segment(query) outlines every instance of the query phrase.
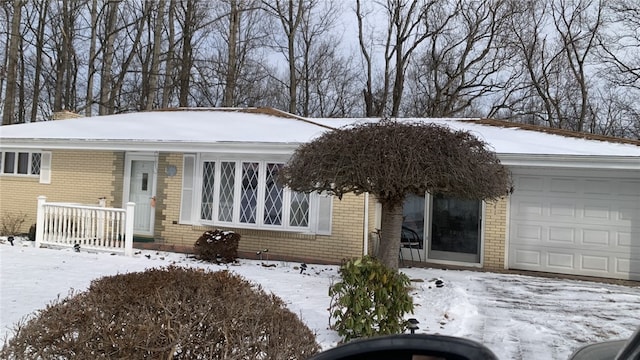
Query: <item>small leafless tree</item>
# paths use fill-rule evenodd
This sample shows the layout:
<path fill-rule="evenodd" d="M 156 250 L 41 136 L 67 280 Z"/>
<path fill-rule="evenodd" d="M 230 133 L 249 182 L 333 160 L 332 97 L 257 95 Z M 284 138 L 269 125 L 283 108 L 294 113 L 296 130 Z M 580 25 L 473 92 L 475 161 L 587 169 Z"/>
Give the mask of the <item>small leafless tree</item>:
<path fill-rule="evenodd" d="M 471 199 L 496 199 L 507 194 L 510 184 L 508 172 L 500 163 L 495 153 L 487 149 L 486 143 L 466 131 L 451 131 L 448 127 L 432 124 L 385 120 L 352 126 L 328 132 L 317 139 L 299 147 L 281 173 L 281 181 L 295 191 L 306 192 L 325 191 L 340 198 L 347 193 L 371 193 L 382 203 L 382 238 L 380 244 L 380 259 L 386 265 L 397 270 L 404 199 L 409 194 L 441 194 Z"/>

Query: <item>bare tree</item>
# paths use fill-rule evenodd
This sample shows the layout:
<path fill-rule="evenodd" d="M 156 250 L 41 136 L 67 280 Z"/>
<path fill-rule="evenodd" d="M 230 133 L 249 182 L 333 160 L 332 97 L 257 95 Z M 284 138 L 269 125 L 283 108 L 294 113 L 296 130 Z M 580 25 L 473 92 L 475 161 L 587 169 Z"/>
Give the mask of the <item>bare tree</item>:
<path fill-rule="evenodd" d="M 216 53 L 213 60 L 214 76 L 222 87 L 222 106 L 231 107 L 246 104 L 244 98 L 251 95 L 251 83 L 260 82 L 260 76 L 254 77 L 256 73 L 254 66 L 259 68 L 260 59 L 264 56 L 258 52 L 266 40 L 266 34 L 262 30 L 264 15 L 261 10 L 261 0 L 224 0 L 215 14 L 215 27 L 219 35 L 218 41 L 214 43 Z"/>
<path fill-rule="evenodd" d="M 295 64 L 299 82 L 298 93 L 298 108 L 297 113 L 303 116 L 310 116 L 329 117 L 354 115 L 359 96 L 353 85 L 357 82 L 357 73 L 353 68 L 353 62 L 351 58 L 344 54 L 344 48 L 340 47 L 342 40 L 336 33 L 336 20 L 343 9 L 334 1 L 325 1 L 304 11 L 296 46 L 299 57 Z"/>
<path fill-rule="evenodd" d="M 397 270 L 404 199 L 409 194 L 442 194 L 471 199 L 495 199 L 505 195 L 510 185 L 508 173 L 495 154 L 486 148 L 486 144 L 468 132 L 462 131 L 453 131 L 446 127 L 432 124 L 382 120 L 331 131 L 310 142 L 299 147 L 281 173 L 281 181 L 293 190 L 302 192 L 325 191 L 340 198 L 347 193 L 361 194 L 366 192 L 375 196 L 382 204 L 382 238 L 380 244 L 380 259 L 386 265 Z"/>
<path fill-rule="evenodd" d="M 566 59 L 572 76 L 571 81 L 579 89 L 579 96 L 576 103 L 571 110 L 573 117 L 570 125 L 573 130 L 583 131 L 589 114 L 589 89 L 588 76 L 586 68 L 588 59 L 593 56 L 597 45 L 596 38 L 602 25 L 602 1 L 583 0 L 571 3 L 566 0 L 561 0 L 553 4 L 554 25 L 560 37 Z"/>
<path fill-rule="evenodd" d="M 268 13 L 272 15 L 280 23 L 286 39 L 286 46 L 279 46 L 287 61 L 289 79 L 287 85 L 289 92 L 288 111 L 295 114 L 297 110 L 297 87 L 299 82 L 296 69 L 296 61 L 297 55 L 295 50 L 296 38 L 301 23 L 303 19 L 303 14 L 311 8 L 316 5 L 318 0 L 267 0 L 262 2 Z"/>
<path fill-rule="evenodd" d="M 598 73 L 599 79 L 606 80 L 610 83 L 609 88 L 603 91 L 606 95 L 599 98 L 609 99 L 603 101 L 613 103 L 609 106 L 599 105 L 599 109 L 614 110 L 602 112 L 596 111 L 602 118 L 601 128 L 613 135 L 640 139 L 640 106 L 637 99 L 640 95 L 640 35 L 637 30 L 640 25 L 640 3 L 632 0 L 621 0 L 606 3 L 605 9 L 608 25 L 605 31 L 600 32 L 598 39 L 601 60 L 604 66 L 602 71 Z M 611 119 L 612 113 L 616 116 Z"/>
<path fill-rule="evenodd" d="M 560 66 L 558 60 L 563 50 L 554 49 L 549 45 L 545 31 L 549 24 L 549 6 L 545 3 L 528 2 L 525 6 L 515 0 L 512 4 L 516 15 L 511 19 L 511 27 L 514 35 L 510 45 L 516 49 L 515 55 L 519 57 L 520 65 L 523 69 L 526 84 L 521 91 L 514 95 L 515 99 L 509 107 L 522 115 L 528 114 L 532 123 L 544 122 L 553 127 L 559 127 L 561 114 L 557 114 L 559 109 L 556 105 L 560 102 L 553 87 L 559 77 Z"/>
<path fill-rule="evenodd" d="M 135 64 L 136 69 L 132 69 L 134 63 L 137 57 L 143 57 L 144 48 L 148 54 L 150 49 L 149 44 L 142 45 L 142 35 L 144 34 L 153 4 L 152 2 L 145 2 L 141 3 L 139 8 L 137 3 L 131 2 L 125 2 L 125 13 L 129 14 L 130 18 L 127 25 L 123 30 L 126 36 L 121 39 L 119 48 L 128 49 L 128 51 L 119 52 L 119 66 L 117 75 L 112 84 L 112 95 L 109 99 L 109 108 L 115 111 L 137 110 L 142 106 L 134 106 L 141 103 L 140 98 L 142 91 L 139 87 L 133 85 L 131 89 L 125 89 L 124 86 L 130 75 L 140 73 L 142 66 L 139 62 Z M 136 94 L 127 101 L 122 105 L 116 106 L 116 102 L 122 102 L 124 94 Z M 134 82 L 140 84 L 142 79 Z"/>
<path fill-rule="evenodd" d="M 503 45 L 503 39 L 511 35 L 506 32 L 511 13 L 505 0 L 486 0 L 471 2 L 461 1 L 450 2 L 448 6 L 431 7 L 425 15 L 430 31 L 423 51 L 410 70 L 410 87 L 405 113 L 414 116 L 426 116 L 445 117 L 465 115 L 481 103 L 490 103 L 489 96 L 503 90 L 512 77 L 508 68 L 510 53 Z"/>
<path fill-rule="evenodd" d="M 265 9 L 280 26 L 272 31 L 275 50 L 285 58 L 287 66 L 286 75 L 281 77 L 277 72 L 272 74 L 274 86 L 282 92 L 275 99 L 271 106 L 280 106 L 290 112 L 305 116 L 328 116 L 342 112 L 345 107 L 351 107 L 352 98 L 349 94 L 351 87 L 347 82 L 354 82 L 350 61 L 340 48 L 341 38 L 334 33 L 341 9 L 339 2 L 333 1 L 305 0 L 272 0 L 263 2 Z"/>
<path fill-rule="evenodd" d="M 599 34 L 599 41 L 603 54 L 603 60 L 609 65 L 607 73 L 614 75 L 611 79 L 616 85 L 640 89 L 640 33 L 637 31 L 640 26 L 640 3 L 634 0 L 620 0 L 607 4 L 607 9 L 609 13 L 609 20 L 614 26 L 606 33 Z"/>
<path fill-rule="evenodd" d="M 360 50 L 364 59 L 367 79 L 363 92 L 366 116 L 381 116 L 387 114 L 393 117 L 398 117 L 404 93 L 407 67 L 415 51 L 432 34 L 425 16 L 430 10 L 441 6 L 442 2 L 434 0 L 386 0 L 384 4 L 379 4 L 384 10 L 386 25 L 383 38 L 378 40 L 376 35 L 365 30 L 365 20 L 373 10 L 364 8 L 361 0 L 356 0 L 356 15 L 358 23 L 358 30 Z M 374 54 L 377 41 L 380 41 L 383 50 L 382 81 L 375 83 L 376 65 Z M 371 21 L 380 21 L 374 17 Z M 389 97 L 391 97 L 391 101 L 389 105 Z"/>
<path fill-rule="evenodd" d="M 528 2 L 525 7 L 521 2 L 513 2 L 516 14 L 511 23 L 513 35 L 511 45 L 516 50 L 515 55 L 519 60 L 524 76 L 519 91 L 513 93 L 512 102 L 510 106 L 514 120 L 545 124 L 552 127 L 563 128 L 580 131 L 597 128 L 589 124 L 597 121 L 592 108 L 593 97 L 588 93 L 596 84 L 593 80 L 598 68 L 591 66 L 595 60 L 596 38 L 603 23 L 601 2 L 594 0 L 567 1 L 561 0 L 549 0 L 545 2 Z"/>
<path fill-rule="evenodd" d="M 353 66 L 353 60 L 347 57 L 335 45 L 337 41 L 330 37 L 319 41 L 306 51 L 302 61 L 299 96 L 300 101 L 298 113 L 304 116 L 321 117 L 344 117 L 357 116 L 361 106 L 362 98 L 358 88 L 354 85 L 358 83 L 359 74 Z"/>

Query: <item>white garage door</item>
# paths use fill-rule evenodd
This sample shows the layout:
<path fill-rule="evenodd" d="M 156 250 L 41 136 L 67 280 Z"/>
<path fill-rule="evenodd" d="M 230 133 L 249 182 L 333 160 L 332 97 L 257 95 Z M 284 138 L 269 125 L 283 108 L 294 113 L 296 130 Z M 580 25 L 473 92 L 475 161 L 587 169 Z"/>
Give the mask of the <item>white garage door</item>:
<path fill-rule="evenodd" d="M 585 172 L 561 170 L 547 171 L 521 168 L 513 169 L 514 181 L 514 192 L 511 197 L 509 218 L 508 262 L 510 268 L 558 273 L 640 280 L 640 173 L 631 171 Z"/>

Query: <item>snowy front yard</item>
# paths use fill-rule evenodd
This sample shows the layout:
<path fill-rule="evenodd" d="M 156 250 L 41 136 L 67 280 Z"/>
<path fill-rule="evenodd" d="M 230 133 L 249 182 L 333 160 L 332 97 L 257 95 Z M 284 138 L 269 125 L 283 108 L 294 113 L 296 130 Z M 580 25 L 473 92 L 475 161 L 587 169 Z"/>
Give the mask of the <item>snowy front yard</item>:
<path fill-rule="evenodd" d="M 412 294 L 416 307 L 414 316 L 419 322 L 420 332 L 465 337 L 484 343 L 501 359 L 565 359 L 577 348 L 587 343 L 628 337 L 640 324 L 640 285 L 632 287 L 589 282 L 465 271 L 411 268 L 402 270 L 414 281 Z M 131 257 L 101 253 L 76 252 L 72 250 L 34 249 L 32 243 L 16 241 L 14 246 L 0 238 L 0 338 L 11 334 L 10 327 L 18 320 L 33 313 L 55 299 L 87 288 L 91 280 L 104 276 L 165 266 L 172 264 L 216 270 L 227 268 L 281 297 L 288 305 L 317 335 L 317 340 L 325 350 L 334 346 L 340 340 L 336 333 L 328 328 L 329 286 L 338 277 L 337 266 L 311 265 L 301 273 L 298 263 L 241 260 L 239 266 L 224 266 L 202 263 L 183 254 L 142 251 Z M 436 287 L 434 283 L 437 278 L 444 282 L 444 287 Z"/>

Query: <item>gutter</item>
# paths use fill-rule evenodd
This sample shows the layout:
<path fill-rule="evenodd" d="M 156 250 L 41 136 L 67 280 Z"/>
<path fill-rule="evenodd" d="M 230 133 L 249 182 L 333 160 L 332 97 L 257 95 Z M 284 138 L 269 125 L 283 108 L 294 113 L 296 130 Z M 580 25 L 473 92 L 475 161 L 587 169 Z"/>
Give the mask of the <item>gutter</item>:
<path fill-rule="evenodd" d="M 280 143 L 252 142 L 213 142 L 207 143 L 201 142 L 126 140 L 45 139 L 44 139 L 2 139 L 0 149 L 36 149 L 59 150 L 91 150 L 114 151 L 151 151 L 174 152 L 200 152 L 245 153 L 258 154 L 262 153 L 290 155 L 296 150 L 301 143 L 296 142 Z"/>
<path fill-rule="evenodd" d="M 522 166 L 535 167 L 558 168 L 596 169 L 640 170 L 640 150 L 637 156 L 615 156 L 607 155 L 603 156 L 597 155 L 577 155 L 523 154 L 498 154 L 498 158 L 503 165 L 510 166 Z"/>

